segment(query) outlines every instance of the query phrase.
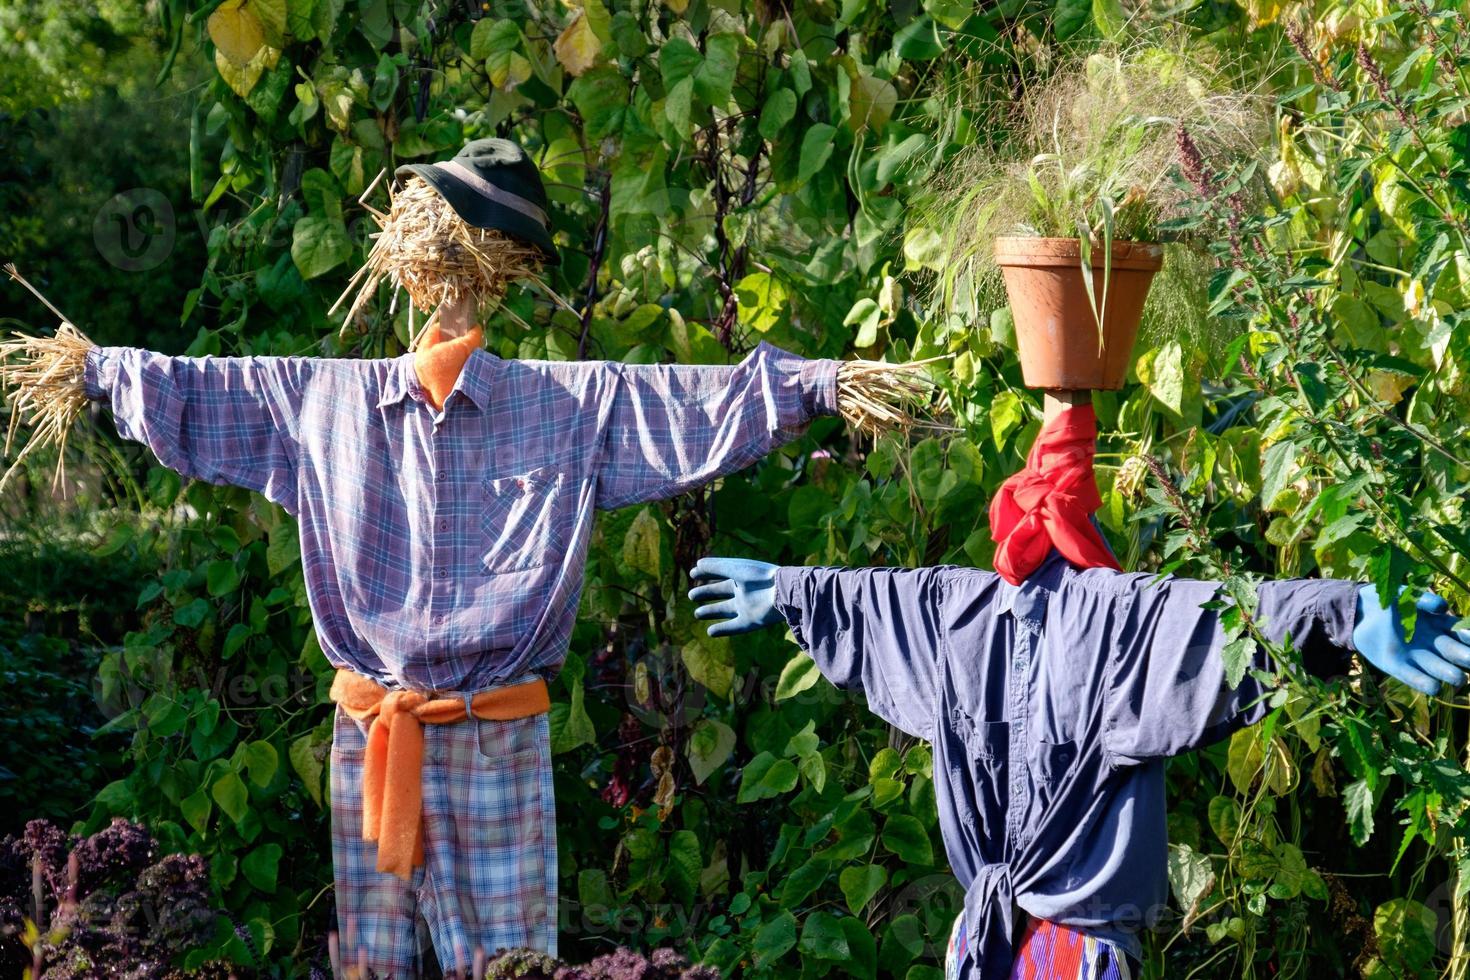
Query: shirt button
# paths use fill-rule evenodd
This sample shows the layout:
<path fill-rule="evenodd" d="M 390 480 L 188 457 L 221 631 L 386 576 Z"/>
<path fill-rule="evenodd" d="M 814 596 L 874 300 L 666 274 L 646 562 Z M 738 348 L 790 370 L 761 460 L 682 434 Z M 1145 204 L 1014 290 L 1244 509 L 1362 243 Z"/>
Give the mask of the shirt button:
<path fill-rule="evenodd" d="M 442 566 L 436 569 L 436 573 L 439 578 L 446 578 L 448 574 L 448 569 Z"/>
<path fill-rule="evenodd" d="M 447 471 L 443 470 L 440 470 L 435 477 L 436 482 L 444 482 L 447 477 Z"/>
<path fill-rule="evenodd" d="M 438 524 L 439 530 L 443 531 L 447 531 L 449 528 L 449 522 L 446 520 L 441 520 Z"/>
<path fill-rule="evenodd" d="M 443 624 L 446 620 L 446 615 L 442 614 L 434 614 L 433 619 L 434 623 L 439 624 Z"/>

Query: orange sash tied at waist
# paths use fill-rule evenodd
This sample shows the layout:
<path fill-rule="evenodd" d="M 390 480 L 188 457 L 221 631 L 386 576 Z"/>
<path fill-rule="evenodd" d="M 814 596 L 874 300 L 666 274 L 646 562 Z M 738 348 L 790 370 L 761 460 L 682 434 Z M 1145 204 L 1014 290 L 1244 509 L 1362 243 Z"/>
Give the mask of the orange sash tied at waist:
<path fill-rule="evenodd" d="M 364 754 L 363 773 L 363 839 L 378 842 L 377 869 L 408 880 L 414 867 L 424 863 L 421 813 L 424 724 L 453 724 L 467 719 L 465 697 L 434 697 L 419 691 L 386 689 L 369 678 L 341 667 L 335 675 L 330 697 L 357 721 L 371 720 Z M 538 679 L 476 693 L 469 699 L 475 719 L 507 721 L 549 712 L 549 693 L 544 679 Z"/>
<path fill-rule="evenodd" d="M 1066 408 L 1042 429 L 1029 453 L 1025 468 L 1005 481 L 990 504 L 989 515 L 996 550 L 994 568 L 1008 582 L 1017 586 L 1045 561 L 1053 545 L 1067 560 L 1080 567 L 1103 567 L 1121 569 L 1090 517 L 1102 504 L 1093 469 L 1097 423 L 1093 407 L 1089 404 Z"/>

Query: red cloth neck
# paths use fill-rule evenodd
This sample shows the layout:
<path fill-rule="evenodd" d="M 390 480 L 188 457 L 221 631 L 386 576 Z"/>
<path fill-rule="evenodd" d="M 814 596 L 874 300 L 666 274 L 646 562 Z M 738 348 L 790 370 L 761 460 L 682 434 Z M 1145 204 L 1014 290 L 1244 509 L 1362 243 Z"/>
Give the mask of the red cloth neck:
<path fill-rule="evenodd" d="M 1102 504 L 1092 469 L 1096 437 L 1096 416 L 1091 404 L 1066 408 L 1042 429 L 1030 451 L 1025 468 L 1004 482 L 989 507 L 992 534 L 997 546 L 994 562 L 996 571 L 1011 584 L 1019 585 L 1044 562 L 1053 546 L 1075 566 L 1121 569 L 1090 517 Z"/>

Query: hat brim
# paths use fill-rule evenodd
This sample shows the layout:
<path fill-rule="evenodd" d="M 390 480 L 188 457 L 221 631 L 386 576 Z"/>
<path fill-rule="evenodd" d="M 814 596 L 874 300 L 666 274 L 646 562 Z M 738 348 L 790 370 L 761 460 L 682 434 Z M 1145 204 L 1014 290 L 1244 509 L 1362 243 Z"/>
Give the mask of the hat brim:
<path fill-rule="evenodd" d="M 547 228 L 530 216 L 514 208 L 488 198 L 467 184 L 451 172 L 433 165 L 416 163 L 401 165 L 394 170 L 395 179 L 417 174 L 433 187 L 465 222 L 471 226 L 501 231 L 539 248 L 543 254 L 548 265 L 560 265 L 560 258 Z"/>

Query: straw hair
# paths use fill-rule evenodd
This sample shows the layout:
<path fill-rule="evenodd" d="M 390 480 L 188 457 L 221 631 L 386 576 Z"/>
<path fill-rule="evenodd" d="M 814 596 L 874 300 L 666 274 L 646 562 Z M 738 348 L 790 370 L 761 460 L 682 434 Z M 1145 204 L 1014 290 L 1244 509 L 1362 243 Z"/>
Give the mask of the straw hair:
<path fill-rule="evenodd" d="M 839 367 L 837 379 L 839 413 L 854 431 L 873 437 L 889 432 L 907 433 L 915 428 L 950 428 L 945 425 L 923 421 L 913 413 L 931 400 L 936 388 L 925 370 L 926 365 L 949 358 L 939 357 L 902 364 L 865 360 L 844 361 Z"/>
<path fill-rule="evenodd" d="M 406 290 L 414 306 L 431 315 L 409 341 L 411 350 L 436 319 L 441 305 L 467 302 L 481 316 L 499 306 L 510 282 L 523 279 L 552 294 L 539 277 L 545 259 L 538 248 L 496 230 L 473 227 L 463 220 L 433 186 L 414 174 L 396 191 L 391 190 L 387 215 L 362 202 L 382 230 L 370 235 L 375 241 L 366 260 L 328 313 L 333 313 L 356 288 L 356 294 L 347 312 L 342 331 L 374 296 L 385 278 L 394 286 L 394 308 L 398 287 Z M 363 195 L 364 199 L 378 183 L 376 178 Z"/>
<path fill-rule="evenodd" d="M 95 345 L 19 274 L 13 264 L 6 264 L 5 271 L 35 295 L 62 320 L 56 335 L 47 337 L 16 333 L 12 338 L 0 343 L 0 388 L 12 392 L 4 453 L 9 456 L 17 430 L 23 427 L 32 430 L 29 439 L 0 479 L 1 491 L 23 460 L 39 447 L 54 446 L 58 449 L 57 467 L 53 476 L 52 489 L 60 488 L 65 482 L 65 451 L 70 431 L 88 403 L 83 384 L 86 353 Z"/>

